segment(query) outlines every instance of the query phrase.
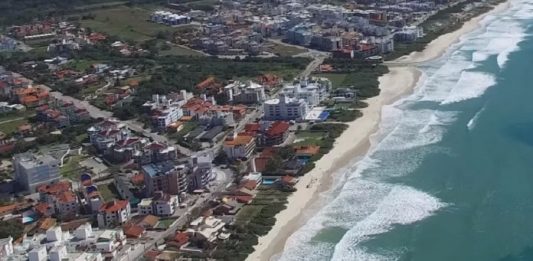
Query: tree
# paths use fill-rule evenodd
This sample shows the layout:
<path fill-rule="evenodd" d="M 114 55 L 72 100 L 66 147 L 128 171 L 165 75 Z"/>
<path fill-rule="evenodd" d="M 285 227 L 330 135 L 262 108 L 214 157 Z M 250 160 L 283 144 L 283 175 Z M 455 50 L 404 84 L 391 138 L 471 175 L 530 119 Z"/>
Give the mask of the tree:
<path fill-rule="evenodd" d="M 15 220 L 11 220 L 7 221 L 0 221 L 0 238 L 6 238 L 10 236 L 16 239 L 21 237 L 23 233 L 24 229 L 24 225 L 21 223 Z"/>
<path fill-rule="evenodd" d="M 265 170 L 268 173 L 273 173 L 277 172 L 281 168 L 282 162 L 281 158 L 280 157 L 276 155 L 266 163 Z"/>

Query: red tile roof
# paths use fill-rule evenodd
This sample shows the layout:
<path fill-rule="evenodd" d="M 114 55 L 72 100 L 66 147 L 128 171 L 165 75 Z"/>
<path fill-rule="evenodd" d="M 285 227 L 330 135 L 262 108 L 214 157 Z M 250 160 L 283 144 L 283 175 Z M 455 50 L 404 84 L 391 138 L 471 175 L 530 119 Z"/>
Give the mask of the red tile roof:
<path fill-rule="evenodd" d="M 282 135 L 287 132 L 290 126 L 288 122 L 282 121 L 276 121 L 270 126 L 266 132 L 266 135 L 269 136 L 277 136 Z"/>
<path fill-rule="evenodd" d="M 69 191 L 70 191 L 71 187 L 71 183 L 67 181 L 61 181 L 61 182 L 50 184 L 41 185 L 37 187 L 37 191 L 40 193 L 53 194 L 58 194 L 62 192 Z"/>
<path fill-rule="evenodd" d="M 146 230 L 142 227 L 134 224 L 129 223 L 131 224 L 126 224 L 123 228 L 123 230 L 124 234 L 128 237 L 136 238 L 140 238 L 145 231 Z"/>
<path fill-rule="evenodd" d="M 34 208 L 34 209 L 37 213 L 38 214 L 42 216 L 47 214 L 49 209 L 51 209 L 50 205 L 49 204 L 44 202 L 39 202 Z"/>
<path fill-rule="evenodd" d="M 68 203 L 76 201 L 76 195 L 71 191 L 64 191 L 66 192 L 62 192 L 56 196 L 57 200 L 62 203 Z"/>
<path fill-rule="evenodd" d="M 104 204 L 100 207 L 100 212 L 105 212 L 109 213 L 116 212 L 126 209 L 129 203 L 127 200 L 114 200 L 116 201 L 111 201 Z"/>
<path fill-rule="evenodd" d="M 241 183 L 241 187 L 244 187 L 250 190 L 254 190 L 257 186 L 257 182 L 253 180 L 245 180 L 245 181 Z"/>
<path fill-rule="evenodd" d="M 185 232 L 179 232 L 175 235 L 174 239 L 180 246 L 186 244 L 189 240 L 189 235 Z"/>

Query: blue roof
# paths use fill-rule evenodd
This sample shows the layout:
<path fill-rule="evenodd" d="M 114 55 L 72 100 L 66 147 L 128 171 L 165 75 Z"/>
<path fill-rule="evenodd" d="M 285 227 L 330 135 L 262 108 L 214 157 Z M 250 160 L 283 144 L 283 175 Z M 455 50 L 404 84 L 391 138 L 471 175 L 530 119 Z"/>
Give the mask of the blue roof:
<path fill-rule="evenodd" d="M 153 177 L 159 174 L 164 174 L 173 169 L 175 165 L 174 164 L 173 162 L 169 161 L 164 161 L 166 162 L 155 163 L 144 165 L 142 166 L 143 172 L 147 174 L 152 177 Z"/>
<path fill-rule="evenodd" d="M 327 111 L 323 111 L 319 116 L 318 118 L 322 121 L 324 121 L 329 117 L 330 113 Z"/>

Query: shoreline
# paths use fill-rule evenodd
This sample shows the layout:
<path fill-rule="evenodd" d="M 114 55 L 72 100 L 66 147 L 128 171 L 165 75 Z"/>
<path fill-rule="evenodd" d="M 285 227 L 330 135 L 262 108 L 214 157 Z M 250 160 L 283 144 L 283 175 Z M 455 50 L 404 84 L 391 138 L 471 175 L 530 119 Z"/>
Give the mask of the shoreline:
<path fill-rule="evenodd" d="M 363 116 L 353 121 L 347 123 L 348 127 L 336 141 L 332 150 L 316 162 L 316 167 L 301 178 L 296 186 L 297 190 L 288 199 L 287 208 L 282 211 L 275 216 L 276 222 L 268 233 L 258 239 L 258 243 L 254 248 L 254 252 L 250 254 L 246 260 L 270 260 L 273 256 L 278 255 L 283 251 L 286 241 L 300 226 L 304 225 L 307 219 L 303 215 L 306 210 L 317 206 L 313 204 L 318 199 L 319 194 L 330 189 L 335 175 L 341 170 L 356 162 L 370 150 L 370 138 L 378 129 L 381 118 L 381 111 L 384 105 L 389 105 L 413 92 L 422 74 L 415 66 L 417 64 L 437 59 L 447 52 L 450 46 L 460 41 L 461 36 L 479 28 L 481 22 L 486 16 L 504 11 L 511 5 L 507 1 L 497 5 L 491 10 L 467 21 L 457 30 L 440 36 L 432 41 L 420 52 L 414 52 L 386 63 L 389 67 L 389 73 L 379 77 L 381 93 L 377 96 L 367 99 L 368 107 L 362 109 Z M 309 188 L 305 187 L 309 184 L 313 184 Z"/>

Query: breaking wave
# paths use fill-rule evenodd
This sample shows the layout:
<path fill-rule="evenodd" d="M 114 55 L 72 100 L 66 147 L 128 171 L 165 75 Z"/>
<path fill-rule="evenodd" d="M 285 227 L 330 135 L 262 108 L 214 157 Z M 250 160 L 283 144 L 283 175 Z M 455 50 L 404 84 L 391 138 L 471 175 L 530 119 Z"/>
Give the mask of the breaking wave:
<path fill-rule="evenodd" d="M 395 226 L 412 224 L 436 214 L 449 205 L 430 193 L 402 184 L 396 184 L 392 178 L 406 176 L 415 171 L 429 154 L 438 152 L 439 143 L 445 137 L 450 125 L 457 121 L 460 110 L 451 110 L 466 101 L 482 96 L 488 88 L 495 85 L 497 80 L 494 74 L 483 72 L 481 67 L 492 64 L 504 70 L 510 54 L 519 49 L 519 43 L 526 37 L 522 19 L 533 19 L 533 4 L 515 3 L 510 9 L 498 15 L 487 16 L 478 30 L 462 37 L 460 42 L 451 47 L 444 57 L 424 65 L 421 69 L 423 73 L 415 93 L 382 109 L 382 119 L 377 132 L 371 138 L 371 149 L 362 159 L 335 177 L 336 181 L 330 191 L 321 195 L 322 207 L 313 212 L 304 225 L 288 238 L 283 252 L 276 260 L 298 261 L 303 260 L 397 260 L 402 254 L 402 249 L 373 250 L 367 249 L 361 244 L 377 235 L 393 230 Z M 467 123 L 467 129 L 472 130 L 485 108 L 481 108 Z"/>

